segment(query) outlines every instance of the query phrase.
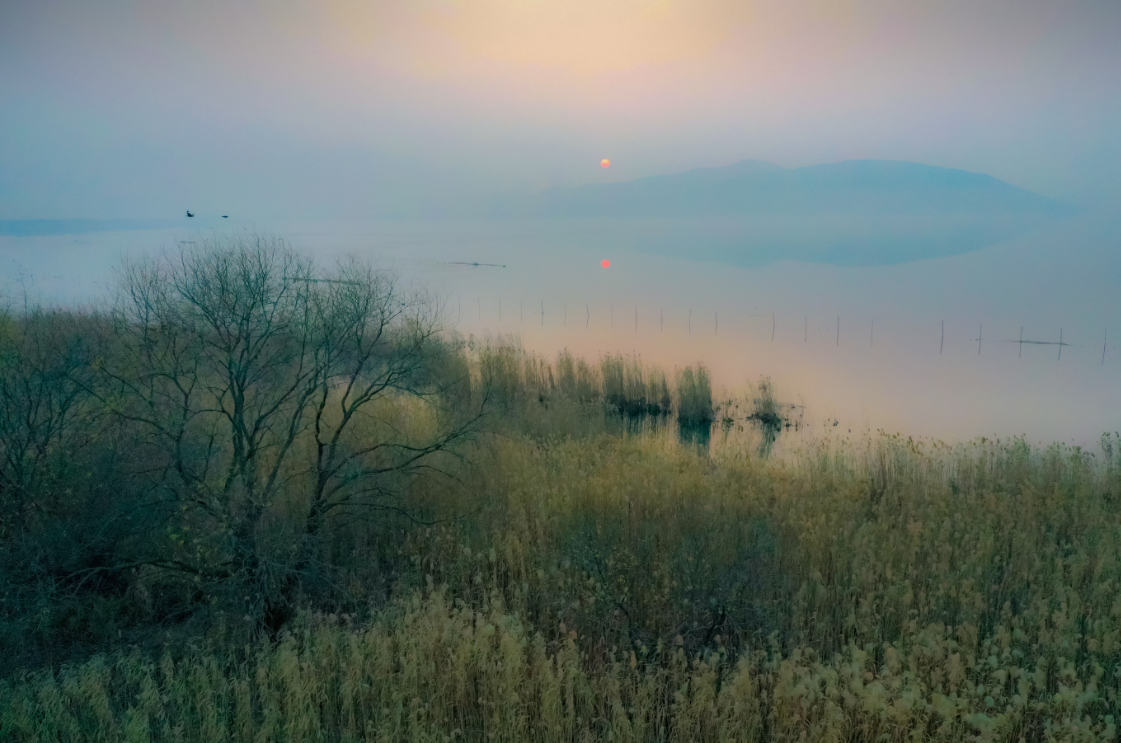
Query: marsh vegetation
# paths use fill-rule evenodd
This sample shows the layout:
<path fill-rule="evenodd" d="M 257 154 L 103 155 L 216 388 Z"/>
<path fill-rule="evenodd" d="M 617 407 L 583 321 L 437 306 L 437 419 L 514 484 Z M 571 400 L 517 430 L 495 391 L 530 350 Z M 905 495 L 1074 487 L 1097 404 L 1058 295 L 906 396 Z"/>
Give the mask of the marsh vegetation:
<path fill-rule="evenodd" d="M 372 266 L 346 261 L 327 273 L 273 240 L 208 245 L 121 266 L 118 304 L 92 311 L 37 309 L 0 315 L 0 658 L 0 738 L 33 741 L 413 740 L 428 741 L 1113 740 L 1121 681 L 1121 437 L 1103 435 L 1100 451 L 985 439 L 954 445 L 889 436 L 784 440 L 788 426 L 800 425 L 764 379 L 739 396 L 715 394 L 702 365 L 665 372 L 628 357 L 543 359 L 508 338 L 459 338 L 442 325 L 439 298 L 411 290 Z"/>

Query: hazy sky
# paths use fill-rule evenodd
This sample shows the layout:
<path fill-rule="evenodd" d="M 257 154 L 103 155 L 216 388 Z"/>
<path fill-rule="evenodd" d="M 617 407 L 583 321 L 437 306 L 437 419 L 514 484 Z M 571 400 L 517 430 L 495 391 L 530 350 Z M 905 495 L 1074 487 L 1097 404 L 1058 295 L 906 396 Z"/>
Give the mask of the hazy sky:
<path fill-rule="evenodd" d="M 936 2 L 749 0 L 286 0 L 219 2 L 4 0 L 0 13 L 0 218 L 178 217 L 184 208 L 262 218 L 373 216 L 461 205 L 497 192 L 643 176 L 759 158 L 788 167 L 856 158 L 900 159 L 984 172 L 1052 197 L 1095 206 L 1121 203 L 1121 4 L 1114 0 L 940 0 Z"/>

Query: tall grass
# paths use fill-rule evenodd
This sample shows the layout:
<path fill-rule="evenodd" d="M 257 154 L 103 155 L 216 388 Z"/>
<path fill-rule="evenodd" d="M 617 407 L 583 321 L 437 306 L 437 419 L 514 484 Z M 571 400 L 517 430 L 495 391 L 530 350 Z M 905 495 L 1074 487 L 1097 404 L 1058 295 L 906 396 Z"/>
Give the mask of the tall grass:
<path fill-rule="evenodd" d="M 277 646 L 202 647 L 180 654 L 118 653 L 60 669 L 24 674 L 0 685 L 0 737 L 16 740 L 327 740 L 918 741 L 1115 740 L 1121 681 L 1121 485 L 1116 448 L 1098 455 L 1072 447 L 1033 448 L 1020 439 L 947 445 L 882 435 L 859 440 L 807 441 L 768 460 L 732 442 L 713 446 L 712 457 L 699 457 L 664 429 L 645 436 L 536 441 L 506 435 L 477 479 L 450 495 L 482 508 L 473 519 L 414 530 L 400 549 L 413 569 L 392 605 L 367 617 L 304 615 Z"/>
<path fill-rule="evenodd" d="M 688 427 L 710 426 L 714 419 L 711 383 L 707 370 L 701 365 L 696 368 L 686 367 L 678 371 L 677 380 L 678 403 L 677 410 L 679 422 Z"/>
<path fill-rule="evenodd" d="M 606 432 L 640 431 L 664 425 L 672 414 L 686 431 L 703 431 L 705 442 L 715 414 L 707 369 L 700 365 L 679 372 L 672 387 L 664 370 L 642 364 L 640 358 L 606 354 L 595 364 L 576 358 L 567 350 L 559 354 L 554 363 L 522 349 L 514 338 L 497 337 L 468 341 L 473 384 L 477 396 L 487 395 L 500 412 L 499 428 L 527 433 L 534 437 L 585 436 Z"/>

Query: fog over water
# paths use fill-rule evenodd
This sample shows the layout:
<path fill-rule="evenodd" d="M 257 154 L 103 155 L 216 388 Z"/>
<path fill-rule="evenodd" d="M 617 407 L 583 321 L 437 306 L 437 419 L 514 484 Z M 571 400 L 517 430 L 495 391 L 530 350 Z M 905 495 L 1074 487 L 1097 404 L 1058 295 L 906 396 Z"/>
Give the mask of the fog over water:
<path fill-rule="evenodd" d="M 113 267 L 122 257 L 240 235 L 279 236 L 327 266 L 336 255 L 351 253 L 380 261 L 409 281 L 432 288 L 443 300 L 447 324 L 468 338 L 516 334 L 524 347 L 552 357 L 564 347 L 592 361 L 605 353 L 633 354 L 667 369 L 701 361 L 711 370 L 716 388 L 744 391 L 746 383 L 770 376 L 780 402 L 803 404 L 810 429 L 852 435 L 878 430 L 947 440 L 1024 435 L 1030 440 L 1094 446 L 1101 433 L 1121 429 L 1121 257 L 1116 249 L 1121 219 L 1105 213 L 1086 213 L 976 252 L 890 266 L 848 267 L 779 260 L 754 269 L 637 252 L 634 224 L 623 220 L 567 219 L 251 222 L 197 219 L 174 228 L 45 236 L 0 236 L 0 293 L 19 308 L 23 290 L 47 303 L 81 304 L 110 296 Z M 503 267 L 457 265 L 453 262 L 498 264 Z"/>
<path fill-rule="evenodd" d="M 1095 444 L 1102 432 L 1121 428 L 1121 145 L 1121 4 L 1113 0 L 950 0 L 914 4 L 879 0 L 419 0 L 152 3 L 43 0 L 0 5 L 0 292 L 18 306 L 25 288 L 44 301 L 82 303 L 104 293 L 119 257 L 232 234 L 272 234 L 325 261 L 346 251 L 380 259 L 442 293 L 447 321 L 466 336 L 518 334 L 524 347 L 552 356 L 563 347 L 592 360 L 604 353 L 633 353 L 668 370 L 699 360 L 729 390 L 770 376 L 780 401 L 803 402 L 812 429 L 840 433 L 885 430 L 954 440 L 996 435 Z"/>

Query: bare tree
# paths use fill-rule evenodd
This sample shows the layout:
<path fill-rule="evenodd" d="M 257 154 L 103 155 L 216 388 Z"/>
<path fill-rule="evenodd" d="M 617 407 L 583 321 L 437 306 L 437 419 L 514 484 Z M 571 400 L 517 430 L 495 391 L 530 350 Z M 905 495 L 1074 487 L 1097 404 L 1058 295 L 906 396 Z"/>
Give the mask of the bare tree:
<path fill-rule="evenodd" d="M 26 662 L 37 662 L 89 639 L 92 628 L 87 622 L 90 597 L 121 597 L 128 589 L 128 576 L 114 567 L 129 557 L 122 545 L 151 530 L 151 512 L 137 507 L 141 500 L 130 498 L 132 484 L 120 476 L 119 453 L 127 451 L 120 428 L 104 415 L 103 407 L 89 392 L 95 375 L 89 361 L 96 359 L 109 330 L 104 317 L 98 314 L 26 305 L 20 315 L 0 311 L 0 623 L 0 670 Z"/>
<path fill-rule="evenodd" d="M 0 510 L 0 533 L 27 531 L 34 513 L 51 507 L 47 502 L 50 478 L 58 474 L 60 454 L 66 446 L 76 446 L 87 419 L 83 404 L 85 396 L 75 376 L 83 365 L 81 329 L 76 319 L 65 313 L 35 308 L 18 317 L 0 312 Z"/>
<path fill-rule="evenodd" d="M 128 262 L 120 269 L 121 300 L 116 313 L 118 352 L 98 366 L 103 378 L 98 394 L 115 414 L 147 430 L 149 443 L 142 455 L 164 495 L 164 505 L 182 514 L 182 530 L 194 529 L 195 537 L 175 532 L 172 554 L 145 563 L 191 576 L 198 583 L 231 585 L 250 598 L 264 624 L 274 632 L 285 619 L 301 577 L 316 564 L 316 550 L 325 525 L 334 514 L 350 510 L 409 510 L 389 498 L 419 474 L 447 472 L 447 457 L 477 429 L 482 410 L 450 405 L 440 366 L 451 352 L 431 296 L 404 290 L 393 276 L 354 259 L 341 263 L 330 278 L 322 278 L 311 262 L 276 240 L 257 239 L 212 243 L 159 258 Z"/>

